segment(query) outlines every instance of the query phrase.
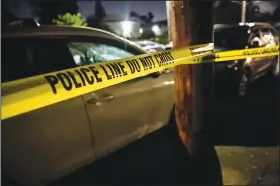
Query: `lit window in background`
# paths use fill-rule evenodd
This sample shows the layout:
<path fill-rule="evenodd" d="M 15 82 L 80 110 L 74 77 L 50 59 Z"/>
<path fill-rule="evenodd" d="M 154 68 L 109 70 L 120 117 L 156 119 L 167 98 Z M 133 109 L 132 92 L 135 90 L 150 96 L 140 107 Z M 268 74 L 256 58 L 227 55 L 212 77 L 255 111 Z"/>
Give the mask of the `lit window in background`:
<path fill-rule="evenodd" d="M 139 33 L 143 34 L 141 33 L 143 33 L 143 29 L 141 27 L 139 30 Z"/>
<path fill-rule="evenodd" d="M 123 37 L 131 37 L 132 27 L 132 22 L 130 21 L 124 21 L 121 23 L 123 32 Z"/>

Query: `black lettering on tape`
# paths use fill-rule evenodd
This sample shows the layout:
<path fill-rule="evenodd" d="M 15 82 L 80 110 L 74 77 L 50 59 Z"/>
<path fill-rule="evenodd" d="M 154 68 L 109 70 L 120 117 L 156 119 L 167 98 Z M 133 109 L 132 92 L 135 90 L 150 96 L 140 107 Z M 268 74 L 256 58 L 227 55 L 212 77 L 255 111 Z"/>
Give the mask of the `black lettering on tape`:
<path fill-rule="evenodd" d="M 67 71 L 67 73 L 70 77 L 74 83 L 74 85 L 77 89 L 78 88 L 82 87 L 82 84 L 77 82 L 77 79 L 76 81 L 75 77 L 71 72 Z"/>
<path fill-rule="evenodd" d="M 144 70 L 147 70 L 149 67 L 144 57 L 138 59 L 140 60 L 140 61 L 144 67 Z"/>
<path fill-rule="evenodd" d="M 167 53 L 162 53 L 162 57 L 165 63 L 165 66 L 169 61 L 169 60 L 166 54 Z"/>
<path fill-rule="evenodd" d="M 147 57 L 152 65 L 151 67 L 150 65 L 150 69 L 155 68 L 155 63 L 152 57 L 153 56 L 147 56 Z"/>
<path fill-rule="evenodd" d="M 86 86 L 86 83 L 84 78 L 82 74 L 79 70 L 75 70 L 75 71 L 78 75 L 80 78 L 82 82 L 83 86 Z"/>
<path fill-rule="evenodd" d="M 159 54 L 159 56 L 161 60 L 161 66 L 164 66 L 166 62 L 165 56 L 163 52 L 162 54 Z"/>
<path fill-rule="evenodd" d="M 132 61 L 128 60 L 124 61 L 127 63 L 130 70 L 131 74 L 135 73 L 136 70 Z"/>
<path fill-rule="evenodd" d="M 140 72 L 141 71 L 141 67 L 139 63 L 136 59 L 133 59 L 131 60 L 135 67 L 137 72 Z"/>
<path fill-rule="evenodd" d="M 100 77 L 99 76 L 100 73 L 99 72 L 94 66 L 93 66 L 89 67 L 89 68 L 94 75 L 95 78 L 97 83 L 102 81 L 102 78 Z"/>
<path fill-rule="evenodd" d="M 160 59 L 160 67 L 163 66 L 164 61 L 163 60 L 163 59 L 161 55 L 163 54 L 158 54 L 158 58 Z"/>
<path fill-rule="evenodd" d="M 90 72 L 90 70 L 86 68 L 81 68 L 80 70 L 83 75 L 88 83 L 88 84 L 92 85 L 94 83 L 94 79 L 93 76 L 89 76 L 88 77 L 87 72 Z"/>
<path fill-rule="evenodd" d="M 166 52 L 164 53 L 163 53 L 155 55 L 155 58 L 158 63 L 160 67 L 166 65 L 173 63 L 174 63 L 174 59 L 172 55 L 171 56 L 171 52 Z"/>
<path fill-rule="evenodd" d="M 144 70 L 152 69 L 153 67 L 153 62 L 152 60 L 151 62 L 149 57 L 151 56 L 147 56 L 145 57 L 139 58 L 140 62 L 143 64 L 144 68 Z"/>
<path fill-rule="evenodd" d="M 121 70 L 124 77 L 125 76 L 127 75 L 127 71 L 125 71 L 125 66 L 121 63 L 123 62 L 117 62 L 117 64 Z"/>
<path fill-rule="evenodd" d="M 57 76 L 60 81 L 65 89 L 65 90 L 69 91 L 71 90 L 73 86 L 71 80 L 67 75 L 66 73 L 57 73 Z M 68 82 L 68 86 L 67 84 Z"/>
<path fill-rule="evenodd" d="M 108 65 L 112 67 L 113 70 L 116 75 L 116 77 L 121 77 L 122 76 L 122 72 L 118 65 L 115 63 L 109 63 Z"/>
<path fill-rule="evenodd" d="M 168 56 L 170 60 L 170 62 L 171 60 L 173 64 L 174 62 L 174 57 L 173 57 L 171 52 L 169 51 L 165 53 L 168 55 Z"/>
<path fill-rule="evenodd" d="M 135 73 L 136 71 L 139 72 L 141 71 L 141 68 L 139 64 L 136 59 L 131 59 L 133 60 L 126 60 L 125 62 L 127 63 L 130 70 L 131 74 Z"/>
<path fill-rule="evenodd" d="M 106 64 L 106 65 L 110 71 L 112 75 L 112 78 L 115 78 L 116 76 L 113 69 L 112 68 L 109 64 Z"/>
<path fill-rule="evenodd" d="M 160 61 L 158 55 L 156 53 L 154 56 L 156 60 L 157 64 L 158 62 L 159 67 L 161 67 Z"/>
<path fill-rule="evenodd" d="M 57 92 L 55 85 L 58 83 L 58 78 L 54 75 L 48 75 L 44 76 L 46 80 L 47 80 L 51 87 L 54 94 L 58 93 Z"/>
<path fill-rule="evenodd" d="M 112 78 L 112 77 L 108 72 L 105 67 L 104 68 L 101 64 L 100 66 L 103 70 L 104 71 L 107 78 L 107 80 L 113 79 Z"/>

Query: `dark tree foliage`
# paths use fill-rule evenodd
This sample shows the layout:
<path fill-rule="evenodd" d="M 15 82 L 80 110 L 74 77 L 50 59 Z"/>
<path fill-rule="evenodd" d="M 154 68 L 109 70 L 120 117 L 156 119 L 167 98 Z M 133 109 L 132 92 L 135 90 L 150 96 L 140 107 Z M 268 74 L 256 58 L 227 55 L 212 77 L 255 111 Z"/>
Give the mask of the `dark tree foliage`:
<path fill-rule="evenodd" d="M 114 32 L 108 25 L 103 22 L 105 21 L 100 21 L 99 19 L 94 16 L 96 15 L 92 15 L 88 17 L 87 20 L 86 20 L 89 27 L 96 28 L 108 31 L 114 33 Z"/>
<path fill-rule="evenodd" d="M 88 17 L 87 19 L 87 23 L 89 27 L 97 28 L 100 29 L 108 31 L 114 33 L 114 32 L 106 23 L 105 25 L 104 19 L 106 16 L 106 12 L 100 0 L 97 0 L 95 4 L 95 14 Z"/>
<path fill-rule="evenodd" d="M 131 11 L 130 14 L 130 19 L 136 19 L 140 20 L 142 24 L 148 24 L 152 23 L 153 17 L 154 19 L 154 16 L 152 12 L 148 12 L 148 14 L 146 15 L 140 15 L 137 13 L 133 11 Z"/>
<path fill-rule="evenodd" d="M 102 22 L 101 21 L 106 17 L 106 13 L 104 8 L 100 0 L 97 0 L 95 4 L 95 17 L 96 21 Z"/>
<path fill-rule="evenodd" d="M 39 1 L 31 0 L 30 2 L 31 4 L 34 8 L 34 14 L 39 17 L 39 20 L 40 24 L 53 24 L 52 20 L 58 16 L 60 14 L 62 15 L 66 13 L 75 14 L 79 13 L 78 12 L 78 9 L 77 0 L 58 0 L 54 1 L 54 0 L 43 1 Z"/>
<path fill-rule="evenodd" d="M 142 39 L 150 39 L 155 37 L 156 36 L 154 32 L 151 29 L 151 27 L 154 16 L 152 12 L 148 12 L 148 14 L 146 15 L 141 15 L 135 12 L 136 11 L 131 11 L 129 16 L 131 20 L 135 20 L 135 19 L 140 21 L 141 23 L 141 27 L 145 28 L 144 29 L 143 32 L 140 37 Z"/>

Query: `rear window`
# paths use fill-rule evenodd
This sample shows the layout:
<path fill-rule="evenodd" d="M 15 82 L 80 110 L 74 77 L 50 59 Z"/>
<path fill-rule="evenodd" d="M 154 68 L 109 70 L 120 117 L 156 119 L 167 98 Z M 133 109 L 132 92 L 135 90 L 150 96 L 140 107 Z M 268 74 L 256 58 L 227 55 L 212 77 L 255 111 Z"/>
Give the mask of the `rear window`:
<path fill-rule="evenodd" d="M 214 33 L 214 41 L 215 47 L 219 47 L 227 49 L 235 50 L 236 49 L 244 49 L 246 46 L 248 42 L 249 37 L 248 28 L 244 27 L 233 27 L 229 28 L 220 28 L 215 30 Z"/>

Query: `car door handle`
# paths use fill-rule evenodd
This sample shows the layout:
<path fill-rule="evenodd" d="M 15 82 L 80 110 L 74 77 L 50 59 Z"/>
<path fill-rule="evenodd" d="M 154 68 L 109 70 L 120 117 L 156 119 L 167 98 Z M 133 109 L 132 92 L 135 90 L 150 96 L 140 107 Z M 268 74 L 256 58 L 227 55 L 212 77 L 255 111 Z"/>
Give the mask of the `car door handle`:
<path fill-rule="evenodd" d="M 107 96 L 100 97 L 96 98 L 97 97 L 92 98 L 87 101 L 88 104 L 97 104 L 97 103 L 109 101 L 113 99 L 115 97 L 111 95 L 107 95 Z"/>

